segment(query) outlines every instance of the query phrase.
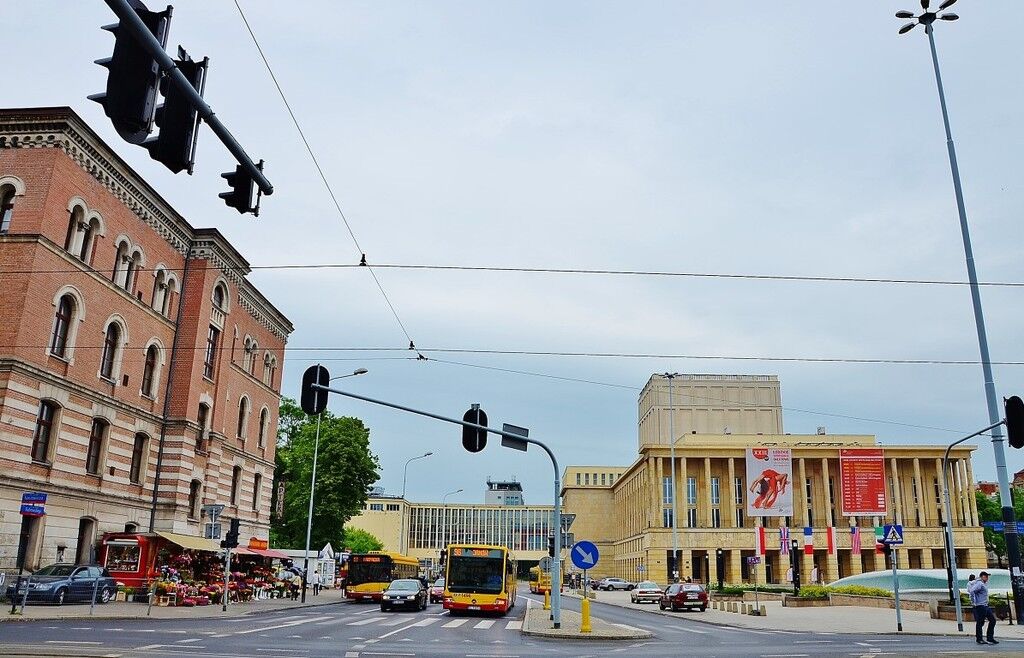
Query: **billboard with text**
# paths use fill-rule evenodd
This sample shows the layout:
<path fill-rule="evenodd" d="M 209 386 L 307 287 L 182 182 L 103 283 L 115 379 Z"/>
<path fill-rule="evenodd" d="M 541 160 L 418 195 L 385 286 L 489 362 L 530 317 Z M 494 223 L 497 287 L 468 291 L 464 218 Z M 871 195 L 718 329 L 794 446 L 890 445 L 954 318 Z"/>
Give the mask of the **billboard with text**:
<path fill-rule="evenodd" d="M 787 448 L 748 448 L 746 458 L 746 480 L 748 484 L 747 509 L 748 516 L 769 516 L 780 517 L 793 515 L 792 466 L 791 450 Z"/>
<path fill-rule="evenodd" d="M 845 516 L 885 516 L 887 511 L 885 489 L 885 467 L 883 450 L 867 448 L 840 449 L 841 493 L 841 513 Z"/>

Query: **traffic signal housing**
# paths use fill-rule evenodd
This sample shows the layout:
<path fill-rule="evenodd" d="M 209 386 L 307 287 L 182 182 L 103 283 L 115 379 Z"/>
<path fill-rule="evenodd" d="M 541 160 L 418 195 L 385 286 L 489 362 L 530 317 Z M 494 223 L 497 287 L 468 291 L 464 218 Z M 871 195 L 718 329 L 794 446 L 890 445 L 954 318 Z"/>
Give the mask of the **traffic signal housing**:
<path fill-rule="evenodd" d="M 327 386 L 330 379 L 329 371 L 321 365 L 316 365 L 308 367 L 303 375 L 300 393 L 300 406 L 306 415 L 317 415 L 324 411 L 327 405 L 328 397 L 327 391 L 313 388 L 313 385 Z"/>
<path fill-rule="evenodd" d="M 155 123 L 160 129 L 157 136 L 146 140 L 143 145 L 149 152 L 152 158 L 162 163 L 175 174 L 185 169 L 191 176 L 193 169 L 195 148 L 198 125 L 198 109 L 177 86 L 173 84 L 169 76 L 165 76 L 158 85 L 165 101 L 155 109 Z M 209 60 L 205 58 L 200 62 L 193 61 L 183 49 L 179 47 L 179 59 L 175 60 L 176 66 L 196 91 L 202 94 Z"/>
<path fill-rule="evenodd" d="M 554 543 L 555 539 L 553 535 L 548 537 L 548 554 L 551 558 L 555 556 L 555 550 Z"/>
<path fill-rule="evenodd" d="M 240 520 L 237 518 L 232 518 L 230 524 L 230 528 L 225 537 L 220 544 L 222 548 L 229 549 L 236 548 L 239 544 Z"/>
<path fill-rule="evenodd" d="M 1012 396 L 1004 400 L 1005 420 L 1009 444 L 1014 448 L 1021 449 L 1024 445 L 1024 401 L 1018 396 Z"/>
<path fill-rule="evenodd" d="M 253 194 L 256 186 L 253 179 L 241 166 L 237 165 L 234 172 L 221 173 L 221 176 L 226 179 L 232 191 L 220 193 L 218 196 L 223 199 L 228 206 L 234 208 L 241 214 L 252 212 L 258 217 L 258 197 L 255 206 L 253 202 Z M 263 160 L 257 166 L 262 172 Z"/>
<path fill-rule="evenodd" d="M 462 442 L 464 447 L 467 451 L 475 453 L 483 450 L 486 445 L 487 439 L 487 431 L 485 430 L 463 426 L 462 437 Z M 463 421 L 486 427 L 488 422 L 486 413 L 481 409 L 478 404 L 473 404 L 471 409 L 464 414 Z"/>
<path fill-rule="evenodd" d="M 119 135 L 129 143 L 142 144 L 152 130 L 161 70 L 157 62 L 121 22 L 101 27 L 115 35 L 115 43 L 111 57 L 98 60 L 94 62 L 109 69 L 105 92 L 87 97 L 101 104 Z M 150 12 L 140 0 L 128 0 L 130 4 L 142 21 L 162 46 L 166 46 L 172 10 L 170 6 L 162 12 Z"/>

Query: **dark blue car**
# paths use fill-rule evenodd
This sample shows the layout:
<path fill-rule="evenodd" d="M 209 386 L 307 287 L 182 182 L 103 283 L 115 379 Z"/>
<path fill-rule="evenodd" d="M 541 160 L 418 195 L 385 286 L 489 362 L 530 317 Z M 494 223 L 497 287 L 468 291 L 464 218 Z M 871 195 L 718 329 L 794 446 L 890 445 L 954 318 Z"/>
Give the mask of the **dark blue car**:
<path fill-rule="evenodd" d="M 60 605 L 66 602 L 81 601 L 90 602 L 95 591 L 96 603 L 106 603 L 112 599 L 116 591 L 116 582 L 105 568 L 93 565 L 52 564 L 22 577 L 20 587 L 15 591 L 18 579 L 10 576 L 6 593 L 9 600 L 15 600 L 20 603 L 27 589 L 27 601 L 35 603 L 39 602 Z"/>

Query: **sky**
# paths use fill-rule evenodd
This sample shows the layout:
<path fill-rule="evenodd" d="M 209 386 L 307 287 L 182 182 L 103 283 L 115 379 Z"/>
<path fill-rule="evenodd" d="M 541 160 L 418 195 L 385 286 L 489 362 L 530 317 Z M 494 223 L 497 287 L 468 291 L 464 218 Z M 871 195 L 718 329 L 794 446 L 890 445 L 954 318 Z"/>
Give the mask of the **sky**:
<path fill-rule="evenodd" d="M 99 27 L 117 20 L 101 0 L 5 0 L 4 71 L 4 107 L 68 105 L 195 226 L 218 228 L 254 266 L 317 264 L 356 265 L 364 252 L 370 264 L 607 270 L 966 281 L 964 254 L 927 39 L 921 28 L 899 37 L 896 9 L 920 9 L 908 0 L 866 3 L 550 2 L 387 2 L 239 0 L 347 219 L 354 241 L 311 161 L 232 0 L 175 2 L 168 49 L 211 59 L 205 99 L 254 159 L 263 158 L 275 194 L 264 198 L 259 218 L 240 215 L 216 197 L 235 163 L 207 126 L 201 128 L 194 176 L 174 175 L 140 149 L 120 140 L 97 104 L 85 99 L 105 87 L 105 70 L 91 62 L 110 55 L 113 38 Z M 344 390 L 455 418 L 479 402 L 493 425 L 518 424 L 552 448 L 561 465 L 629 465 L 637 455 L 637 398 L 652 372 L 779 375 L 787 433 L 874 434 L 881 443 L 947 444 L 989 424 L 969 289 L 963 285 L 785 281 L 752 279 L 374 268 L 394 314 L 366 268 L 255 269 L 249 278 L 294 324 L 284 365 L 282 393 L 296 398 L 303 369 L 319 360 L 337 376 L 365 366 L 369 374 L 336 382 Z M 979 275 L 982 282 L 1024 283 L 1020 222 L 1024 190 L 1019 174 L 1022 145 L 1019 26 L 1024 7 L 1008 0 L 957 3 L 959 22 L 938 24 L 935 33 Z M 388 493 L 401 493 L 406 460 L 429 451 L 434 455 L 408 465 L 407 494 L 412 500 L 462 502 L 482 502 L 486 479 L 519 478 L 529 504 L 553 501 L 552 465 L 542 451 L 504 450 L 493 437 L 481 454 L 464 452 L 457 426 L 338 396 L 329 408 L 366 421 Z M 993 361 L 1022 363 L 1023 288 L 984 285 L 982 297 Z M 1024 365 L 994 366 L 998 395 L 1024 394 Z M 976 478 L 995 478 L 993 450 L 984 440 L 974 459 Z M 970 361 L 966 364 L 843 363 L 840 359 Z M 572 356 L 452 352 L 446 349 L 628 355 Z M 1009 473 L 1023 468 L 1020 451 L 1007 450 Z M 426 361 L 407 350 L 411 338 Z"/>

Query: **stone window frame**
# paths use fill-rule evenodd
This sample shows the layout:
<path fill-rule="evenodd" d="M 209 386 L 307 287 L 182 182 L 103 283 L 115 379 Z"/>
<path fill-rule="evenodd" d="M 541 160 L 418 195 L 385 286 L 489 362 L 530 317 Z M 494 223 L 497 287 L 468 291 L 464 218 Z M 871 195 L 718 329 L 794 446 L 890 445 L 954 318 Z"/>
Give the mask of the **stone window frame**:
<path fill-rule="evenodd" d="M 10 226 L 13 220 L 13 211 L 17 197 L 24 196 L 26 191 L 25 185 L 21 178 L 13 175 L 0 176 L 0 223 L 3 219 L 4 209 L 2 205 L 5 200 L 10 204 L 10 215 L 8 215 L 6 225 L 0 225 L 0 234 L 9 232 Z"/>
<path fill-rule="evenodd" d="M 101 214 L 97 211 L 89 208 L 87 203 L 80 197 L 76 196 L 70 199 L 67 208 L 69 215 L 69 222 L 64 247 L 69 254 L 88 266 L 91 266 L 97 240 L 106 235 L 106 225 Z"/>
<path fill-rule="evenodd" d="M 142 379 L 140 383 L 140 395 L 147 398 L 154 400 L 158 398 L 159 385 L 166 359 L 165 358 L 166 351 L 161 341 L 157 337 L 152 337 L 146 344 L 144 350 L 144 367 Z M 144 388 L 149 351 L 152 348 L 156 348 L 156 359 L 154 365 L 150 387 L 150 391 L 147 393 Z"/>
<path fill-rule="evenodd" d="M 101 380 L 116 384 L 119 380 L 121 374 L 125 352 L 130 343 L 128 325 L 124 318 L 117 312 L 107 318 L 100 333 L 100 340 L 103 347 L 98 365 L 97 376 Z M 111 324 L 117 324 L 120 332 L 119 340 L 114 352 L 110 376 L 106 377 L 102 374 L 104 358 L 106 351 L 106 338 L 108 330 Z"/>
<path fill-rule="evenodd" d="M 63 360 L 69 364 L 73 364 L 78 330 L 85 318 L 85 306 L 83 294 L 74 286 L 66 285 L 57 290 L 52 300 L 53 312 L 53 319 L 50 331 L 50 337 L 44 353 L 49 356 Z M 54 333 L 56 329 L 57 313 L 61 299 L 66 295 L 71 297 L 75 307 L 72 311 L 71 320 L 69 321 L 67 335 L 62 356 L 52 351 Z"/>
<path fill-rule="evenodd" d="M 56 450 L 63 407 L 58 400 L 51 398 L 41 398 L 34 425 L 30 456 L 33 463 L 51 466 Z M 45 421 L 46 425 L 46 440 L 41 458 L 37 458 L 37 448 L 43 426 L 43 412 L 46 407 L 52 409 L 52 414 L 49 420 Z"/>
<path fill-rule="evenodd" d="M 86 453 L 85 468 L 87 475 L 98 477 L 102 477 L 103 473 L 103 466 L 106 462 L 106 455 L 111 433 L 111 420 L 102 416 L 94 416 L 91 421 Z M 96 452 L 96 466 L 95 470 L 89 470 L 90 455 L 92 450 L 94 436 L 94 429 L 97 423 L 101 423 L 104 426 L 102 432 L 98 439 L 98 444 Z"/>

